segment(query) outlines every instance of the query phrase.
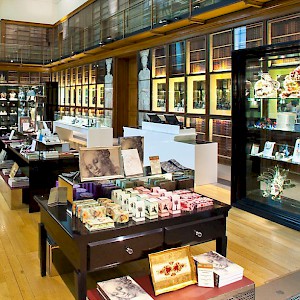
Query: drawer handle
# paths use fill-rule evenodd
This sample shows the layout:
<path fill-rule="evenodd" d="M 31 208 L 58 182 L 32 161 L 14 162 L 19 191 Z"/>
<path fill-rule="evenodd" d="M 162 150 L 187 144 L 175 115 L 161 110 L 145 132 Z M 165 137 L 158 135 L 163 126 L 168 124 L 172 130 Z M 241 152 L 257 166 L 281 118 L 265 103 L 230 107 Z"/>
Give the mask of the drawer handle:
<path fill-rule="evenodd" d="M 203 234 L 202 233 L 202 232 L 195 230 L 194 229 L 195 235 L 199 238 L 201 238 Z"/>
<path fill-rule="evenodd" d="M 126 247 L 125 251 L 130 255 L 132 255 L 134 251 L 133 250 L 132 248 L 128 247 Z"/>

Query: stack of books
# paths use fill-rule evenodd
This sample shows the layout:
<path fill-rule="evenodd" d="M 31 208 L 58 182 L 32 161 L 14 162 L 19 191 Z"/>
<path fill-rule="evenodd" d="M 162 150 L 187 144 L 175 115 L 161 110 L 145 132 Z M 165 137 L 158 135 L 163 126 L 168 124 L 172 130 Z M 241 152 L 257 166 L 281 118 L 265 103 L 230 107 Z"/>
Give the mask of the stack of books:
<path fill-rule="evenodd" d="M 59 157 L 59 155 L 58 151 L 43 151 L 43 157 L 44 159 L 57 158 Z"/>
<path fill-rule="evenodd" d="M 214 251 L 211 251 L 206 253 L 194 256 L 194 260 L 195 260 L 197 264 L 213 264 L 214 282 L 215 287 L 221 287 L 243 279 L 244 268 L 235 263 L 231 261 L 225 257 Z"/>
<path fill-rule="evenodd" d="M 25 152 L 23 153 L 24 157 L 28 159 L 29 160 L 38 160 L 39 158 L 39 153 L 38 151 L 35 151 L 31 152 Z"/>
<path fill-rule="evenodd" d="M 8 183 L 10 186 L 11 187 L 28 187 L 29 185 L 29 178 L 25 176 L 23 177 L 18 177 L 10 178 L 8 179 Z"/>
<path fill-rule="evenodd" d="M 117 278 L 99 282 L 97 284 L 97 289 L 104 300 L 118 300 L 122 299 L 135 300 L 137 299 L 142 300 L 149 300 L 153 299 L 140 285 L 129 276 L 125 276 Z"/>
<path fill-rule="evenodd" d="M 2 160 L 4 161 L 0 162 L 0 169 L 10 169 L 14 163 L 14 161 L 12 160 Z"/>

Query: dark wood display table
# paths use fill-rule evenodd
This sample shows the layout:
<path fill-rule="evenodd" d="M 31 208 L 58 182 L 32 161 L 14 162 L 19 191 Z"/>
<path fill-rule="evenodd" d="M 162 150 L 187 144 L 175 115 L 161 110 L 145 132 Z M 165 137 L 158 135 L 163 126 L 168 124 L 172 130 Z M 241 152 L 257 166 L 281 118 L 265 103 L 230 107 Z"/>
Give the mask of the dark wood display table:
<path fill-rule="evenodd" d="M 148 276 L 143 276 L 145 277 L 135 278 L 135 280 L 153 299 L 158 300 L 185 300 L 183 299 L 192 300 L 206 300 L 210 299 L 221 300 L 243 299 L 248 300 L 255 300 L 255 286 L 254 282 L 244 276 L 243 279 L 233 283 L 220 288 L 215 287 L 213 288 L 200 287 L 196 285 L 191 285 L 176 291 L 170 292 L 155 296 L 150 277 Z M 104 300 L 96 288 L 87 292 L 87 296 L 88 300 Z"/>
<path fill-rule="evenodd" d="M 230 206 L 219 202 L 215 200 L 213 206 L 203 208 L 190 213 L 182 213 L 178 215 L 162 218 L 155 220 L 148 220 L 137 223 L 131 220 L 126 224 L 118 225 L 114 228 L 93 232 L 89 232 L 77 218 L 72 218 L 67 212 L 67 205 L 52 207 L 47 207 L 47 197 L 39 196 L 34 197 L 40 207 L 41 215 L 41 222 L 39 226 L 40 258 L 41 275 L 46 276 L 46 241 L 48 234 L 56 243 L 60 249 L 73 265 L 75 270 L 75 285 L 76 299 L 85 300 L 86 294 L 86 279 L 87 273 L 109 267 L 117 266 L 122 263 L 147 257 L 149 253 L 173 247 L 177 247 L 186 244 L 194 244 L 206 242 L 212 240 L 216 240 L 216 251 L 226 256 L 227 241 L 226 230 L 226 220 Z"/>
<path fill-rule="evenodd" d="M 29 177 L 29 188 L 25 198 L 23 196 L 23 202 L 29 205 L 29 212 L 35 212 L 39 211 L 39 207 L 34 198 L 35 195 L 44 194 L 48 193 L 50 189 L 55 186 L 59 174 L 66 172 L 77 171 L 79 167 L 79 157 L 69 157 L 49 159 L 29 160 L 24 157 L 19 151 L 12 147 L 4 141 L 0 139 L 0 149 L 6 149 L 8 159 L 14 160 L 18 165 L 22 171 L 25 176 Z"/>

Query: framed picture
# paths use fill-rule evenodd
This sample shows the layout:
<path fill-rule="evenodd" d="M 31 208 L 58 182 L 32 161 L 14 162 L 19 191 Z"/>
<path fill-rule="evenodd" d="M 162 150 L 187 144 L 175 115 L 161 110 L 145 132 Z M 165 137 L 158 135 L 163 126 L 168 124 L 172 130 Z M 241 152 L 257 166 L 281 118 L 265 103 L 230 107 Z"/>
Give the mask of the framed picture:
<path fill-rule="evenodd" d="M 104 147 L 84 148 L 80 148 L 79 153 L 79 168 L 81 176 L 81 181 L 88 181 L 105 179 L 124 178 L 124 173 L 121 161 L 121 146 L 114 146 L 112 147 Z"/>
<path fill-rule="evenodd" d="M 170 249 L 157 253 L 149 254 L 149 259 L 151 274 L 154 290 L 156 296 L 163 293 L 180 289 L 186 286 L 191 285 L 197 283 L 195 264 L 190 252 L 190 246 L 186 246 L 178 248 Z"/>
<path fill-rule="evenodd" d="M 119 145 L 120 145 L 122 150 L 133 149 L 137 149 L 142 165 L 143 165 L 144 157 L 144 137 L 142 136 L 132 136 L 128 137 L 119 137 Z"/>

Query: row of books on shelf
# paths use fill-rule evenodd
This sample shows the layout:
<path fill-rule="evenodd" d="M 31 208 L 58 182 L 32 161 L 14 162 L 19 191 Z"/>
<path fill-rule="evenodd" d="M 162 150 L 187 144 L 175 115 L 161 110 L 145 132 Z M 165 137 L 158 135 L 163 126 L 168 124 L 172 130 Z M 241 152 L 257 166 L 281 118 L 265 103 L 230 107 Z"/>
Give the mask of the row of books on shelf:
<path fill-rule="evenodd" d="M 189 245 L 184 247 L 171 249 L 149 255 L 149 259 L 152 285 L 147 283 L 147 280 L 138 280 L 140 284 L 129 275 L 97 282 L 97 291 L 92 293 L 90 290 L 87 295 L 88 300 L 102 299 L 109 300 L 125 299 L 134 300 L 145 300 L 156 299 L 156 296 L 168 292 L 173 292 L 191 285 L 198 285 L 199 288 L 220 288 L 243 279 L 244 271 L 242 267 L 216 252 L 212 251 L 191 257 Z M 171 263 L 169 260 L 170 256 L 174 259 Z"/>

